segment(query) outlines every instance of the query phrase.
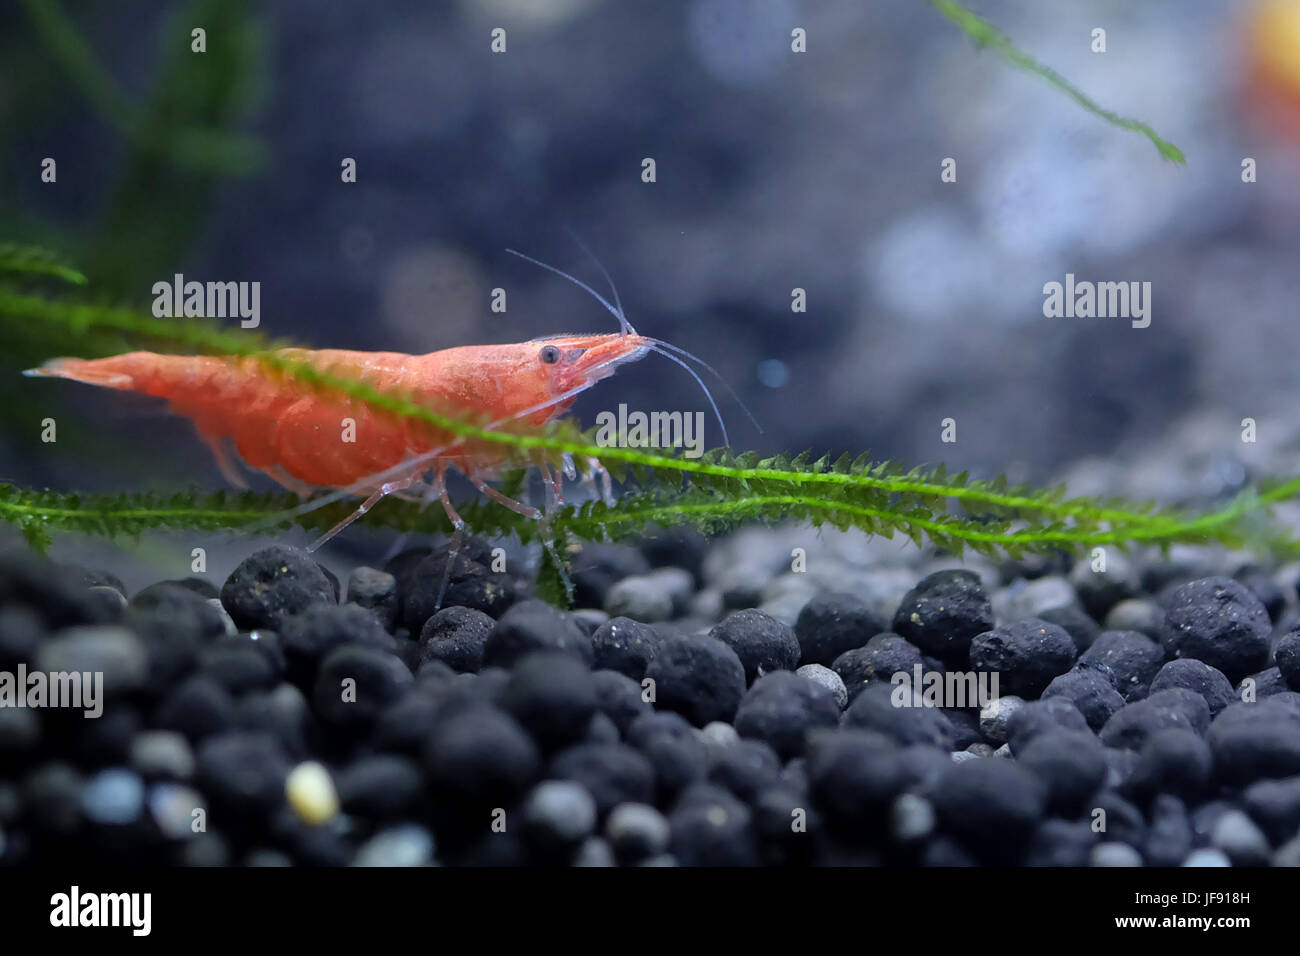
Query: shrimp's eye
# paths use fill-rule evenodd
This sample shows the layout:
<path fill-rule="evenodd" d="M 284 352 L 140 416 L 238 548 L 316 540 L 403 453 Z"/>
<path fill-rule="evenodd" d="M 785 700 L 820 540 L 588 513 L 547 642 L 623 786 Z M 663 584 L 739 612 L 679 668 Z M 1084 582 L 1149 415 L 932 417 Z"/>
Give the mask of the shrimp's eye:
<path fill-rule="evenodd" d="M 561 354 L 560 350 L 555 346 L 549 345 L 544 347 L 539 354 L 540 360 L 546 364 L 553 364 L 559 361 Z"/>

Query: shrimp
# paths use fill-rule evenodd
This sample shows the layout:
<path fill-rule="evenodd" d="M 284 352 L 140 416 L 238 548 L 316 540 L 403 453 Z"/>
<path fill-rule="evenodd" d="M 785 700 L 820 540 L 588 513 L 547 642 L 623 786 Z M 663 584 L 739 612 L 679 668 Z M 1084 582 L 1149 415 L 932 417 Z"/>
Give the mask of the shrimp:
<path fill-rule="evenodd" d="M 24 375 L 64 379 L 164 398 L 172 410 L 190 419 L 211 449 L 225 477 L 234 484 L 246 486 L 229 452 L 232 445 L 243 463 L 304 496 L 326 487 L 335 491 L 304 506 L 306 511 L 349 495 L 366 496 L 357 509 L 308 548 L 316 550 L 387 496 L 440 501 L 456 533 L 449 554 L 454 558 L 465 525 L 447 494 L 446 471 L 456 467 L 484 495 L 530 518 L 542 518 L 538 509 L 522 504 L 487 484 L 509 460 L 510 450 L 498 443 L 467 439 L 423 421 L 409 421 L 347 395 L 328 395 L 272 371 L 256 357 L 187 356 L 138 351 L 100 359 L 56 358 Z M 423 354 L 287 348 L 272 354 L 334 376 L 357 380 L 383 392 L 406 394 L 431 410 L 450 418 L 491 418 L 490 428 L 514 419 L 540 427 L 569 410 L 577 395 L 614 374 L 618 368 L 654 352 L 685 368 L 702 388 L 722 428 L 723 444 L 727 444 L 725 424 L 707 387 L 684 357 L 716 375 L 711 366 L 677 346 L 637 333 L 624 314 L 615 288 L 613 305 L 579 279 L 511 249 L 507 251 L 578 284 L 620 320 L 619 333 L 554 335 L 515 344 L 455 347 Z M 551 502 L 563 505 L 562 478 L 541 461 Z M 594 458 L 588 462 L 588 477 L 599 476 L 609 500 L 609 475 Z M 576 478 L 572 460 L 566 456 L 564 474 Z M 354 440 L 343 437 L 350 426 Z"/>

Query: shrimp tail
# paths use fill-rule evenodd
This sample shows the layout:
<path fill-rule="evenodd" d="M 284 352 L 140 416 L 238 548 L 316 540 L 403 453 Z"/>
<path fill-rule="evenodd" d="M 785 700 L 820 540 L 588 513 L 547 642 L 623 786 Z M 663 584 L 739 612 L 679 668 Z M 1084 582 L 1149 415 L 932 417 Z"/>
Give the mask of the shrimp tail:
<path fill-rule="evenodd" d="M 111 360 L 87 360 L 75 358 L 55 358 L 44 363 L 36 368 L 24 370 L 23 375 L 30 377 L 49 377 L 66 379 L 93 385 L 123 390 L 131 390 L 136 386 L 134 377 L 111 364 Z"/>

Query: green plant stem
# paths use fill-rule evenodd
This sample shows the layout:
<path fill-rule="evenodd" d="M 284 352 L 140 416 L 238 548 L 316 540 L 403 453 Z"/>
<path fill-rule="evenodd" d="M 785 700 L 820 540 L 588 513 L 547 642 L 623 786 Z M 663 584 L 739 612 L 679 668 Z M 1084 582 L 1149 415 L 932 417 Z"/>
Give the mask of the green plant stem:
<path fill-rule="evenodd" d="M 74 331 L 98 325 L 233 356 L 249 357 L 303 382 L 342 393 L 399 416 L 420 420 L 455 435 L 523 450 L 537 450 L 586 457 L 673 472 L 741 481 L 781 481 L 818 484 L 940 498 L 1002 508 L 1125 524 L 1173 527 L 1181 522 L 1178 517 L 1014 493 L 1006 493 L 980 485 L 946 484 L 911 476 L 889 477 L 861 473 L 749 466 L 664 456 L 622 447 L 602 447 L 554 433 L 525 432 L 506 428 L 495 429 L 439 414 L 405 396 L 383 393 L 361 382 L 335 376 L 306 363 L 287 358 L 268 349 L 284 347 L 251 335 L 237 335 L 197 324 L 155 319 L 124 310 L 61 302 L 0 290 L 0 314 L 20 315 L 63 325 Z"/>
<path fill-rule="evenodd" d="M 1178 147 L 1159 136 L 1148 124 L 1123 116 L 1102 107 L 1058 73 L 1016 48 L 1005 34 L 956 0 L 930 0 L 931 4 L 968 34 L 977 44 L 988 47 L 1013 66 L 1043 79 L 1068 96 L 1085 109 L 1115 126 L 1141 134 L 1154 144 L 1163 157 L 1179 164 L 1186 164 L 1185 155 Z"/>

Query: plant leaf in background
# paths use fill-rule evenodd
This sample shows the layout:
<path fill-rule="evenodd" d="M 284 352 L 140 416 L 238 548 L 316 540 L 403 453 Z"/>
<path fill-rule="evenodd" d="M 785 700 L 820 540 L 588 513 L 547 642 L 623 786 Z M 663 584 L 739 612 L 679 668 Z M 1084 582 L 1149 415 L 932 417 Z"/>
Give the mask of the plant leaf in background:
<path fill-rule="evenodd" d="M 215 187 L 223 177 L 254 175 L 267 164 L 266 150 L 258 140 L 236 130 L 266 91 L 266 39 L 248 0 L 192 0 L 176 9 L 159 30 L 160 53 L 152 91 L 137 104 L 103 66 L 59 0 L 22 0 L 26 27 L 0 39 L 0 54 L 22 85 L 8 101 L 0 98 L 0 126 L 40 127 L 46 121 L 41 108 L 70 87 L 123 142 L 112 186 L 94 221 L 75 228 L 28 221 L 0 205 L 0 224 L 8 234 L 76 256 L 86 275 L 70 268 L 60 259 L 25 246 L 26 263 L 15 260 L 16 245 L 0 251 L 0 275 L 48 276 L 90 283 L 102 300 L 140 301 L 154 280 L 172 273 L 203 225 Z M 104 434 L 57 412 L 65 406 L 63 396 L 46 395 L 38 409 L 31 391 L 19 389 L 18 371 L 67 350 L 66 340 L 50 339 L 48 328 L 0 322 L 0 425 L 8 435 L 30 434 L 32 422 L 52 414 L 60 418 L 60 443 L 112 469 L 130 460 Z M 200 56 L 191 53 L 190 31 L 196 23 L 223 38 Z M 100 341 L 99 352 L 125 345 L 120 339 Z"/>
<path fill-rule="evenodd" d="M 1007 37 L 991 23 L 972 12 L 969 8 L 955 0 L 930 0 L 933 6 L 955 23 L 980 46 L 991 49 L 1012 65 L 1041 78 L 1064 93 L 1085 109 L 1115 126 L 1141 134 L 1150 140 L 1164 158 L 1185 165 L 1185 156 L 1179 148 L 1161 137 L 1148 124 L 1122 116 L 1102 107 L 1057 72 L 1041 64 L 1015 47 Z"/>

